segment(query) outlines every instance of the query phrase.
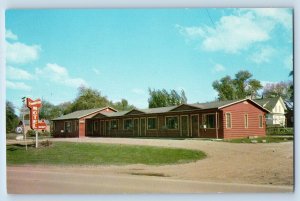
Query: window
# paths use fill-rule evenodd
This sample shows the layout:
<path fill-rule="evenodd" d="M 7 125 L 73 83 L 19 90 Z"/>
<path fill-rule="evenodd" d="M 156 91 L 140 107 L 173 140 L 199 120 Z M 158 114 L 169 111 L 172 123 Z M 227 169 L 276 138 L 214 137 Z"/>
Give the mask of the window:
<path fill-rule="evenodd" d="M 216 115 L 214 114 L 208 114 L 204 115 L 204 125 L 206 125 L 206 128 L 216 128 Z"/>
<path fill-rule="evenodd" d="M 166 127 L 169 129 L 178 129 L 178 118 L 177 116 L 173 116 L 171 117 L 166 117 Z"/>
<path fill-rule="evenodd" d="M 71 131 L 71 121 L 67 121 L 65 122 L 64 123 L 64 129 L 66 133 L 70 133 Z"/>
<path fill-rule="evenodd" d="M 125 119 L 124 122 L 124 129 L 128 129 L 126 130 L 131 129 L 132 129 L 133 126 L 132 119 Z"/>
<path fill-rule="evenodd" d="M 111 128 L 113 129 L 117 129 L 118 127 L 118 120 L 112 120 L 111 123 Z"/>
<path fill-rule="evenodd" d="M 231 119 L 231 113 L 226 113 L 226 128 L 231 128 L 232 124 Z"/>
<path fill-rule="evenodd" d="M 248 114 L 245 114 L 244 116 L 244 120 L 245 128 L 248 128 Z"/>
<path fill-rule="evenodd" d="M 261 115 L 259 115 L 259 128 L 263 128 L 263 116 Z"/>
<path fill-rule="evenodd" d="M 156 129 L 157 128 L 156 124 L 157 125 L 156 121 L 157 123 L 157 118 L 155 117 L 150 117 L 148 118 L 147 119 L 147 123 L 148 127 L 146 128 L 151 129 Z"/>

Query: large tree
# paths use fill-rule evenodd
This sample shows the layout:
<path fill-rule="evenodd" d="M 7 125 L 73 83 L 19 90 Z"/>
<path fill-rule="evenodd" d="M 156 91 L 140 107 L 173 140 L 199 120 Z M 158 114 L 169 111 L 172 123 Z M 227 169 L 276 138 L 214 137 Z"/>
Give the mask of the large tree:
<path fill-rule="evenodd" d="M 123 100 L 113 103 L 111 103 L 111 106 L 115 109 L 119 111 L 127 111 L 132 109 L 135 108 L 133 105 L 129 105 L 128 101 L 125 99 L 121 99 Z"/>
<path fill-rule="evenodd" d="M 263 96 L 266 98 L 276 97 L 280 96 L 285 100 L 289 100 L 291 96 L 291 93 L 290 88 L 292 84 L 291 82 L 279 82 L 277 83 L 269 83 L 264 86 L 263 91 Z"/>
<path fill-rule="evenodd" d="M 149 96 L 150 96 L 148 100 L 149 108 L 153 108 L 170 106 L 181 105 L 179 104 L 187 103 L 187 99 L 184 90 L 180 90 L 182 91 L 179 93 L 175 90 L 171 90 L 169 93 L 166 89 L 159 90 L 153 89 L 153 90 L 149 88 Z"/>
<path fill-rule="evenodd" d="M 19 120 L 16 114 L 15 115 L 15 110 L 13 104 L 11 103 L 12 102 L 6 101 L 6 133 L 8 133 L 14 130 L 17 126 L 19 122 Z"/>
<path fill-rule="evenodd" d="M 85 87 L 81 86 L 83 87 L 79 87 L 78 91 L 79 89 L 78 95 L 74 102 L 72 104 L 71 108 L 71 112 L 79 110 L 82 110 L 96 108 L 108 106 L 110 103 L 110 101 L 104 96 L 102 96 L 100 91 L 90 88 Z"/>
<path fill-rule="evenodd" d="M 249 79 L 253 76 L 250 72 L 246 71 L 240 71 L 236 74 L 234 79 L 227 75 L 219 80 L 214 81 L 212 84 L 213 88 L 218 92 L 218 99 L 221 100 L 228 100 L 239 99 L 248 97 L 253 98 L 257 97 L 258 93 L 258 92 L 262 87 L 261 82 L 255 79 Z"/>
<path fill-rule="evenodd" d="M 63 110 L 59 107 L 54 105 L 51 103 L 45 100 L 42 100 L 42 105 L 41 109 L 39 113 L 39 118 L 41 119 L 45 119 L 50 120 L 57 117 L 61 116 L 63 114 Z"/>

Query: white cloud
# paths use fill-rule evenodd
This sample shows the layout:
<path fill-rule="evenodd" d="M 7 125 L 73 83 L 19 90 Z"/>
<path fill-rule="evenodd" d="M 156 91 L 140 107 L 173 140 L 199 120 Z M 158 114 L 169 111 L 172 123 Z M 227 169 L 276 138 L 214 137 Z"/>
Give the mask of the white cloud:
<path fill-rule="evenodd" d="M 5 38 L 8 39 L 14 40 L 18 40 L 18 36 L 14 34 L 11 30 L 6 30 L 5 34 Z"/>
<path fill-rule="evenodd" d="M 18 90 L 29 91 L 31 90 L 31 87 L 28 85 L 22 82 L 16 82 L 8 81 L 7 79 L 6 83 L 6 87 L 10 89 Z"/>
<path fill-rule="evenodd" d="M 291 15 L 289 12 L 278 10 L 274 10 L 244 9 L 237 9 L 232 15 L 222 16 L 218 21 L 214 22 L 215 26 L 213 27 L 205 25 L 200 26 L 184 27 L 176 24 L 176 28 L 178 28 L 179 32 L 189 39 L 200 39 L 202 48 L 207 51 L 224 51 L 228 53 L 238 53 L 239 51 L 247 49 L 253 45 L 253 44 L 263 42 L 269 40 L 271 31 L 273 30 L 276 24 L 283 24 L 286 26 L 284 23 L 287 19 L 287 23 L 291 23 Z M 280 16 L 276 16 L 276 13 L 280 14 Z"/>
<path fill-rule="evenodd" d="M 10 66 L 8 66 L 7 68 L 6 75 L 7 73 L 7 78 L 13 80 L 31 80 L 35 77 L 26 71 L 22 69 L 17 68 Z"/>
<path fill-rule="evenodd" d="M 74 78 L 69 75 L 68 70 L 64 67 L 54 64 L 48 63 L 44 68 L 40 69 L 36 69 L 36 74 L 45 78 L 46 79 L 56 83 L 62 84 L 68 86 L 78 88 L 76 87 L 83 86 L 81 85 L 87 86 L 87 84 L 85 80 L 81 78 Z"/>
<path fill-rule="evenodd" d="M 133 93 L 140 95 L 145 95 L 146 94 L 145 90 L 137 88 L 135 88 L 131 90 Z"/>
<path fill-rule="evenodd" d="M 98 69 L 94 68 L 92 68 L 92 70 L 96 75 L 100 75 L 100 71 Z"/>
<path fill-rule="evenodd" d="M 290 10 L 291 9 L 277 8 L 259 8 L 255 9 L 246 9 L 251 12 L 255 12 L 258 16 L 269 18 L 281 24 L 286 28 L 291 29 L 292 27 L 292 14 Z"/>
<path fill-rule="evenodd" d="M 21 64 L 29 63 L 29 62 L 37 60 L 39 57 L 39 52 L 41 51 L 41 47 L 37 45 L 32 45 L 32 46 L 24 44 L 24 43 L 17 42 L 13 43 L 6 42 L 6 60 L 8 63 Z"/>
<path fill-rule="evenodd" d="M 254 62 L 258 64 L 264 63 L 268 63 L 269 62 L 271 57 L 274 55 L 275 51 L 275 49 L 271 47 L 266 47 L 262 48 L 252 54 L 249 58 Z"/>
<path fill-rule="evenodd" d="M 227 69 L 222 65 L 220 64 L 216 64 L 213 69 L 214 70 L 212 71 L 216 73 L 224 71 Z"/>

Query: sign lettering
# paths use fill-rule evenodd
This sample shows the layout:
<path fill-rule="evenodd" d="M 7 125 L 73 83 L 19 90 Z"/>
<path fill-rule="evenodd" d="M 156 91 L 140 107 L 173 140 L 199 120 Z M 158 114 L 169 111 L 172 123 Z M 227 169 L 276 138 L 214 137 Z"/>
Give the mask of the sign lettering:
<path fill-rule="evenodd" d="M 30 125 L 31 129 L 36 130 L 45 130 L 46 128 L 46 123 L 43 121 L 45 120 L 39 121 L 39 108 L 43 107 L 42 106 L 42 103 L 40 99 L 35 100 L 33 101 L 32 99 L 28 98 L 26 100 L 27 107 L 29 108 L 30 112 Z"/>

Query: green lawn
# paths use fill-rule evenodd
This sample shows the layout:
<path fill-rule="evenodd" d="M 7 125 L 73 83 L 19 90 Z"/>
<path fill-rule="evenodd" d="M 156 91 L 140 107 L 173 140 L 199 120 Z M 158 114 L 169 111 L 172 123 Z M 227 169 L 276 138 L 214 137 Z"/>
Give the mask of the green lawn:
<path fill-rule="evenodd" d="M 257 141 L 257 143 L 263 143 L 263 140 L 267 141 L 264 143 L 277 143 L 291 141 L 293 140 L 293 138 L 287 137 L 272 137 L 268 136 L 266 137 L 261 137 L 253 139 L 246 138 L 236 139 L 232 139 L 224 140 L 225 142 L 238 143 L 252 143 L 252 141 Z"/>
<path fill-rule="evenodd" d="M 124 145 L 114 144 L 81 143 L 65 142 L 53 142 L 52 146 L 35 149 L 34 147 L 29 147 L 28 152 L 23 145 L 7 145 L 7 162 L 9 165 L 16 164 L 42 164 L 65 165 L 108 165 L 112 164 L 116 165 L 135 164 L 162 165 L 166 164 L 185 163 L 202 159 L 206 157 L 205 153 L 200 151 L 194 150 L 171 148 L 167 148 L 147 146 Z"/>

